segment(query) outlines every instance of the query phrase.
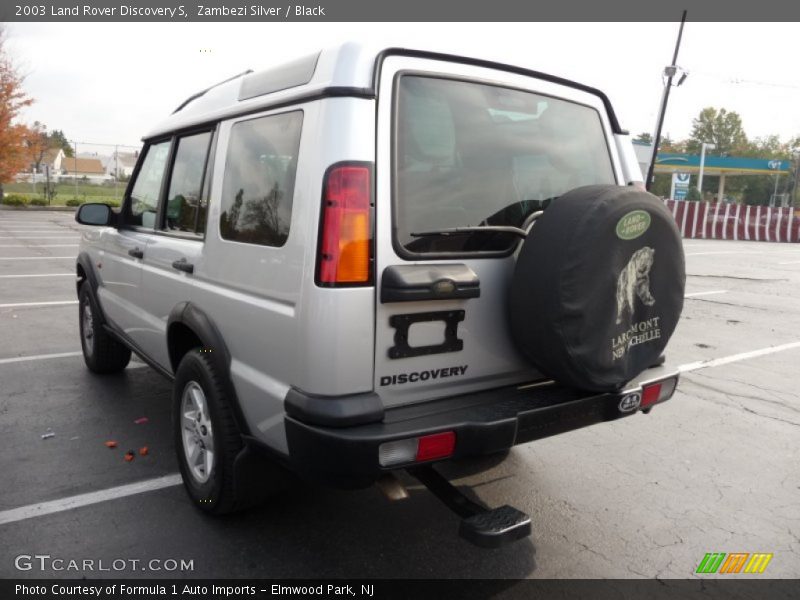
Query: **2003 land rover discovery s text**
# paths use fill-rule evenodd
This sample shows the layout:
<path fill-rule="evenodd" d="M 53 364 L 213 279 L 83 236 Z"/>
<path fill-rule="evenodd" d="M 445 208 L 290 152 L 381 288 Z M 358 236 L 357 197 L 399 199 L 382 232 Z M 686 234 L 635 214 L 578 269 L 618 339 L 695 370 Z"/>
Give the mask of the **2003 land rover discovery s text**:
<path fill-rule="evenodd" d="M 530 518 L 512 507 L 488 508 L 461 495 L 432 465 L 439 461 L 500 453 L 518 444 L 650 410 L 673 395 L 678 373 L 665 366 L 663 351 L 678 322 L 683 303 L 684 261 L 679 232 L 661 201 L 644 191 L 629 136 L 621 129 L 608 98 L 598 89 L 526 69 L 469 58 L 401 49 L 372 52 L 349 43 L 266 71 L 244 73 L 192 96 L 148 135 L 119 212 L 101 204 L 84 204 L 75 217 L 84 228 L 77 267 L 81 338 L 86 365 L 97 374 L 124 370 L 133 352 L 173 382 L 174 439 L 185 487 L 197 506 L 210 513 L 229 513 L 276 489 L 283 472 L 338 487 L 357 488 L 392 479 L 391 472 L 406 469 L 462 517 L 460 534 L 478 545 L 495 546 L 529 534 Z"/>

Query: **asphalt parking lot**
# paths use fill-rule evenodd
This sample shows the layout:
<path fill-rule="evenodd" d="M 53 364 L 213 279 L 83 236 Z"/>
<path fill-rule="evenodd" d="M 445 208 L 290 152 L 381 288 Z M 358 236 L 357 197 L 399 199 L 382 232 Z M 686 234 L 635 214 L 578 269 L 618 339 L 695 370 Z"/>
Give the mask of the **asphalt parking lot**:
<path fill-rule="evenodd" d="M 684 316 L 668 349 L 668 362 L 686 370 L 674 399 L 650 413 L 516 447 L 505 461 L 476 476 L 461 464 L 442 469 L 460 485 L 469 485 L 489 505 L 511 504 L 532 515 L 532 538 L 499 550 L 479 550 L 456 536 L 458 520 L 424 489 L 412 485 L 410 499 L 389 503 L 376 488 L 349 493 L 300 485 L 259 509 L 221 519 L 207 518 L 194 508 L 178 482 L 169 426 L 170 383 L 137 361 L 119 376 L 100 377 L 89 374 L 80 355 L 74 273 L 79 231 L 70 213 L 0 211 L 0 540 L 0 577 L 161 576 L 203 577 L 596 578 L 689 578 L 706 552 L 763 552 L 775 554 L 763 577 L 800 578 L 800 245 L 686 239 L 688 282 Z M 65 559 L 192 561 L 193 569 L 184 571 L 142 571 L 141 565 L 103 573 L 16 569 L 15 556 L 36 554 Z M 125 463 L 124 451 L 148 446 L 149 454 Z M 118 449 L 105 448 L 106 440 L 117 440 Z"/>

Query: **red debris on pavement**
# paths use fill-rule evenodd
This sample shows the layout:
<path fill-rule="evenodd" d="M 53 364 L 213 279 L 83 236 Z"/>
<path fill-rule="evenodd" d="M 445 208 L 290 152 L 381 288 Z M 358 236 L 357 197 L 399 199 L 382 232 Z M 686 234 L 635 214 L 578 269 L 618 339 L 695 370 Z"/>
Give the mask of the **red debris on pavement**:
<path fill-rule="evenodd" d="M 110 440 L 105 442 L 105 446 L 111 449 L 116 448 L 118 444 L 116 441 Z"/>
<path fill-rule="evenodd" d="M 131 450 L 129 450 L 124 456 L 124 460 L 127 462 L 131 462 L 133 461 L 135 457 L 135 453 Z"/>
<path fill-rule="evenodd" d="M 139 448 L 139 453 L 141 456 L 145 456 L 149 454 L 149 448 L 146 446 Z"/>

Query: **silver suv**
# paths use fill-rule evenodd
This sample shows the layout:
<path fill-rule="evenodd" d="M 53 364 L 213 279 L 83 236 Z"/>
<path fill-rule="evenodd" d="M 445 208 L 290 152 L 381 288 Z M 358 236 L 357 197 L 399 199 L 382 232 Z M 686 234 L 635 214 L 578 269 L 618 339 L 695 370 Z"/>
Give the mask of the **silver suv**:
<path fill-rule="evenodd" d="M 196 506 L 210 513 L 230 512 L 278 488 L 286 472 L 340 487 L 359 488 L 378 481 L 396 491 L 403 486 L 391 473 L 406 468 L 462 517 L 461 533 L 476 544 L 495 546 L 528 534 L 531 521 L 510 506 L 491 510 L 460 495 L 431 465 L 439 461 L 504 452 L 514 445 L 644 411 L 673 396 L 678 374 L 664 365 L 663 351 L 681 312 L 685 275 L 680 239 L 671 214 L 645 190 L 628 134 L 621 129 L 608 98 L 597 89 L 527 69 L 462 57 L 401 49 L 374 51 L 348 44 L 265 71 L 247 72 L 191 96 L 148 135 L 119 212 L 103 204 L 84 204 L 75 217 L 85 228 L 77 263 L 82 345 L 87 367 L 98 374 L 124 370 L 133 352 L 174 383 L 173 410 L 175 444 L 185 486 Z"/>

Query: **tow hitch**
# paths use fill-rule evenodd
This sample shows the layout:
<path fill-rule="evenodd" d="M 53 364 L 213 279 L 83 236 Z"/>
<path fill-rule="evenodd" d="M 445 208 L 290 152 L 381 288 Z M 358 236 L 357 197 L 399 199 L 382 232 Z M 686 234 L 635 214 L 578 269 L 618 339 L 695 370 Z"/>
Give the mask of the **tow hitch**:
<path fill-rule="evenodd" d="M 530 517 L 517 509 L 507 505 L 492 509 L 470 500 L 429 465 L 406 469 L 409 473 L 423 484 L 433 494 L 462 519 L 459 528 L 459 535 L 475 545 L 486 548 L 497 548 L 529 536 L 531 532 L 531 522 Z"/>

